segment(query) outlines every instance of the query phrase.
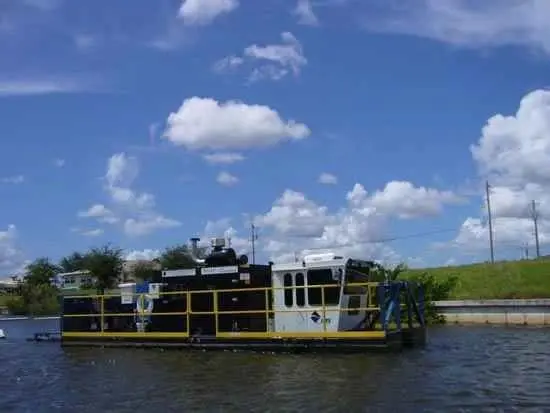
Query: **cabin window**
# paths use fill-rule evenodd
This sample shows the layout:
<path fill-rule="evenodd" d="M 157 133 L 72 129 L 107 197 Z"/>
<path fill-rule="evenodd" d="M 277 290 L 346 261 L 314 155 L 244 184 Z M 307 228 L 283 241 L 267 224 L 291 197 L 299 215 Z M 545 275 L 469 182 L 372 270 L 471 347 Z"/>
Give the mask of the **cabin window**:
<path fill-rule="evenodd" d="M 305 304 L 305 279 L 304 274 L 300 273 L 297 273 L 295 277 L 296 295 L 296 305 L 302 308 Z"/>
<path fill-rule="evenodd" d="M 289 272 L 284 275 L 284 300 L 285 306 L 290 307 L 294 306 L 293 305 L 293 288 L 292 290 L 293 284 L 292 276 Z"/>
<path fill-rule="evenodd" d="M 322 289 L 318 286 L 324 286 L 324 299 L 325 305 L 338 305 L 340 297 L 340 287 L 339 280 L 333 278 L 333 273 L 331 269 L 317 269 L 307 271 L 308 295 L 308 301 L 309 305 L 322 305 L 323 300 L 322 297 Z"/>
<path fill-rule="evenodd" d="M 369 275 L 360 271 L 353 269 L 348 268 L 346 272 L 346 279 L 344 285 L 344 294 L 349 295 L 353 295 L 366 294 L 368 289 L 366 283 L 369 282 Z M 362 286 L 357 284 L 366 284 Z"/>
<path fill-rule="evenodd" d="M 349 297 L 347 314 L 351 316 L 360 314 L 359 313 L 359 309 L 361 305 L 361 296 L 351 296 Z"/>

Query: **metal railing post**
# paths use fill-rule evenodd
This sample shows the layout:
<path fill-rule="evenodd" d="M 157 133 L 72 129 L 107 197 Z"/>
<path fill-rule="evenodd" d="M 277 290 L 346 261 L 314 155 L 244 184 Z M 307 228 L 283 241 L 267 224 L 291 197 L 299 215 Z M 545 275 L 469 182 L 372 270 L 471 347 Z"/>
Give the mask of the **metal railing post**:
<path fill-rule="evenodd" d="M 191 303 L 191 293 L 192 292 L 188 291 L 186 293 L 186 331 L 189 336 L 190 333 L 190 323 Z"/>
<path fill-rule="evenodd" d="M 102 334 L 104 331 L 104 295 L 101 295 L 100 298 L 100 321 L 101 325 L 100 330 Z"/>
<path fill-rule="evenodd" d="M 266 288 L 264 289 L 265 301 L 265 320 L 266 324 L 265 331 L 269 333 L 269 293 L 268 288 Z"/>
<path fill-rule="evenodd" d="M 218 334 L 219 325 L 218 314 L 218 293 L 215 289 L 213 292 L 213 301 L 214 299 L 213 308 L 215 320 L 215 331 L 216 337 Z"/>
<path fill-rule="evenodd" d="M 326 310 L 325 301 L 324 286 L 321 286 L 321 297 L 322 311 L 322 315 L 323 331 L 326 332 Z"/>

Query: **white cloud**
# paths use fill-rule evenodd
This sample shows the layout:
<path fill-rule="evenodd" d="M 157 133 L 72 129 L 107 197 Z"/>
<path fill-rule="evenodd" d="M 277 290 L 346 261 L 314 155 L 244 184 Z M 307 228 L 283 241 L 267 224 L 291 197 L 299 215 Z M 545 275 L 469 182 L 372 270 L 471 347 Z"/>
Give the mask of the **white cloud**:
<path fill-rule="evenodd" d="M 107 171 L 105 177 L 109 186 L 127 186 L 132 184 L 138 174 L 138 167 L 137 158 L 128 156 L 124 153 L 119 153 L 110 157 L 108 161 Z"/>
<path fill-rule="evenodd" d="M 238 67 L 248 63 L 254 67 L 249 78 L 250 82 L 258 81 L 262 79 L 279 80 L 291 73 L 295 76 L 299 75 L 303 67 L 307 64 L 307 60 L 304 55 L 302 46 L 293 34 L 289 32 L 282 32 L 281 37 L 282 43 L 262 46 L 255 44 L 249 46 L 244 49 L 242 57 L 233 55 L 224 58 L 214 64 L 214 71 L 221 72 Z"/>
<path fill-rule="evenodd" d="M 251 245 L 249 238 L 239 236 L 237 230 L 232 225 L 231 219 L 227 218 L 223 218 L 218 220 L 212 220 L 208 221 L 200 237 L 202 240 L 201 244 L 206 246 L 209 239 L 220 237 L 224 237 L 231 245 L 231 247 L 235 249 L 238 254 L 248 253 Z"/>
<path fill-rule="evenodd" d="M 222 72 L 236 68 L 240 66 L 244 63 L 244 58 L 239 56 L 231 55 L 224 58 L 215 63 L 213 69 L 217 72 Z"/>
<path fill-rule="evenodd" d="M 202 156 L 208 163 L 215 164 L 230 164 L 242 161 L 246 158 L 244 156 L 238 153 L 232 153 L 229 152 L 225 153 L 218 153 L 206 154 Z"/>
<path fill-rule="evenodd" d="M 338 183 L 338 180 L 336 176 L 329 173 L 323 173 L 319 176 L 318 181 L 319 183 L 327 185 L 333 185 Z"/>
<path fill-rule="evenodd" d="M 389 182 L 382 191 L 376 191 L 370 196 L 362 185 L 357 184 L 346 194 L 347 205 L 339 210 L 332 213 L 326 206 L 320 205 L 309 199 L 302 193 L 287 189 L 266 214 L 256 217 L 254 221 L 257 225 L 270 231 L 269 240 L 263 244 L 264 251 L 276 262 L 294 259 L 295 255 L 302 256 L 305 251 L 314 251 L 318 249 L 331 249 L 340 253 L 369 258 L 375 258 L 387 263 L 396 263 L 400 258 L 391 248 L 379 241 L 387 237 L 388 223 L 391 218 L 410 219 L 431 216 L 441 211 L 443 205 L 461 202 L 459 198 L 447 192 L 421 187 L 416 187 L 409 183 L 399 182 Z"/>
<path fill-rule="evenodd" d="M 64 159 L 58 159 L 60 158 L 53 160 L 53 163 L 56 167 L 61 168 L 65 166 L 66 162 Z"/>
<path fill-rule="evenodd" d="M 104 232 L 104 230 L 99 228 L 95 229 L 82 231 L 82 235 L 92 237 L 94 237 L 102 235 Z"/>
<path fill-rule="evenodd" d="M 235 176 L 225 171 L 218 173 L 217 180 L 217 182 L 222 185 L 227 186 L 231 186 L 236 185 L 239 181 L 239 179 Z"/>
<path fill-rule="evenodd" d="M 215 150 L 260 147 L 270 146 L 286 140 L 299 140 L 309 136 L 310 130 L 305 124 L 290 120 L 286 121 L 282 119 L 278 112 L 268 106 L 260 105 L 251 105 L 238 101 L 229 101 L 221 103 L 211 98 L 193 97 L 185 100 L 177 112 L 170 114 L 167 120 L 167 128 L 162 136 L 177 145 L 181 145 L 193 150 L 209 148 Z"/>
<path fill-rule="evenodd" d="M 332 217 L 328 213 L 328 208 L 324 206 L 318 206 L 312 201 L 307 199 L 302 193 L 287 189 L 274 203 L 270 211 L 263 216 L 257 218 L 258 225 L 274 228 L 280 234 L 289 236 L 308 237 L 318 237 L 322 235 L 325 227 L 330 221 Z"/>
<path fill-rule="evenodd" d="M 275 80 L 277 80 L 287 75 L 291 71 L 294 75 L 298 75 L 302 67 L 307 64 L 307 60 L 304 56 L 301 44 L 291 32 L 283 32 L 281 35 L 282 43 L 264 46 L 252 45 L 246 48 L 244 52 L 244 56 L 252 58 L 261 62 L 266 61 L 268 64 L 255 69 L 250 80 L 258 80 L 266 77 Z"/>
<path fill-rule="evenodd" d="M 415 187 L 412 183 L 403 181 L 393 181 L 388 183 L 384 189 L 373 194 L 370 200 L 370 204 L 376 209 L 384 211 L 384 213 L 394 215 L 404 219 L 423 217 L 430 216 L 434 216 L 440 213 L 444 204 L 454 204 L 461 203 L 463 200 L 451 191 L 441 191 L 434 189 L 422 187 Z"/>
<path fill-rule="evenodd" d="M 124 229 L 127 234 L 136 236 L 145 235 L 160 229 L 168 229 L 180 226 L 181 224 L 179 221 L 156 214 L 149 214 L 139 218 L 128 218 L 124 223 Z"/>
<path fill-rule="evenodd" d="M 375 29 L 426 37 L 460 46 L 477 47 L 515 45 L 526 45 L 550 53 L 550 2 L 543 0 L 476 1 L 466 0 L 414 0 L 398 9 L 387 2 L 387 14 L 385 18 L 374 12 L 367 20 L 367 27 Z"/>
<path fill-rule="evenodd" d="M 15 79 L 13 80 L 0 80 L 0 97 L 35 95 L 55 94 L 84 92 L 90 90 L 90 86 L 85 84 L 81 81 L 69 79 Z"/>
<path fill-rule="evenodd" d="M 14 175 L 16 176 L 12 176 L 0 178 L 0 182 L 2 183 L 9 184 L 20 184 L 24 182 L 25 181 L 25 177 L 22 175 Z"/>
<path fill-rule="evenodd" d="M 80 211 L 77 215 L 82 218 L 96 218 L 100 222 L 108 223 L 113 224 L 120 220 L 115 216 L 113 212 L 102 204 L 93 204 L 88 210 Z"/>
<path fill-rule="evenodd" d="M 184 24 L 192 26 L 201 26 L 210 24 L 218 17 L 224 14 L 227 14 L 239 7 L 239 0 L 184 0 L 179 10 L 179 16 L 184 19 Z"/>
<path fill-rule="evenodd" d="M 133 250 L 128 252 L 125 257 L 125 260 L 132 261 L 138 261 L 145 260 L 149 261 L 154 259 L 160 257 L 162 253 L 159 249 L 145 249 L 143 250 Z"/>
<path fill-rule="evenodd" d="M 11 224 L 4 230 L 0 230 L 0 271 L 2 271 L 2 275 L 14 274 L 20 271 L 26 262 L 23 254 L 16 244 L 18 233 L 15 225 Z"/>
<path fill-rule="evenodd" d="M 112 206 L 108 208 L 102 204 L 94 204 L 88 210 L 79 212 L 77 216 L 93 218 L 102 223 L 115 224 L 122 221 L 123 230 L 127 235 L 140 236 L 159 230 L 181 226 L 180 222 L 174 219 L 165 217 L 155 210 L 156 204 L 154 195 L 144 192 L 140 193 L 134 189 L 134 182 L 138 175 L 139 171 L 138 159 L 121 152 L 110 157 L 107 164 L 107 170 L 104 178 L 106 191 Z"/>
<path fill-rule="evenodd" d="M 298 18 L 299 25 L 300 24 L 312 26 L 318 26 L 319 22 L 317 17 L 313 11 L 311 0 L 298 0 L 295 8 L 292 13 Z"/>
<path fill-rule="evenodd" d="M 491 184 L 491 209 L 494 219 L 494 233 L 495 243 L 513 244 L 519 247 L 525 243 L 534 244 L 533 228 L 534 224 L 531 218 L 531 201 L 535 200 L 540 219 L 539 228 L 541 243 L 547 243 L 550 239 L 550 90 L 535 90 L 522 98 L 517 111 L 514 115 L 506 115 L 498 114 L 491 117 L 483 128 L 479 142 L 471 147 L 472 155 L 483 178 L 488 178 Z M 473 217 L 469 217 L 463 224 L 455 241 L 455 245 L 475 247 L 477 245 L 488 246 L 488 231 L 487 220 Z"/>

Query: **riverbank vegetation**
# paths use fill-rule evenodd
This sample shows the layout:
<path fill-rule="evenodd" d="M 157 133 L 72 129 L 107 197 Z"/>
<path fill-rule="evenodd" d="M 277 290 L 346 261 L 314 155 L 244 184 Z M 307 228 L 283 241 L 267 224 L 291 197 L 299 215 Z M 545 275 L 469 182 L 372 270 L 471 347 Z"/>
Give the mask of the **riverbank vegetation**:
<path fill-rule="evenodd" d="M 550 298 L 550 260 L 540 259 L 496 263 L 422 269 L 407 269 L 404 265 L 390 269 L 379 266 L 375 269 L 377 279 L 405 279 L 417 281 L 425 285 L 426 313 L 431 322 L 442 322 L 431 302 L 452 299 L 499 299 L 522 298 Z M 128 277 L 124 272 L 124 250 L 108 245 L 92 248 L 85 252 L 74 252 L 64 257 L 57 263 L 51 261 L 47 258 L 38 258 L 27 266 L 22 283 L 13 296 L 0 296 L 0 306 L 7 306 L 11 314 L 26 315 L 50 315 L 59 312 L 59 290 L 51 284 L 56 273 L 88 270 L 93 276 L 93 282 L 77 294 L 111 292 L 119 281 Z M 188 268 L 194 265 L 187 245 L 178 245 L 166 249 L 156 261 L 145 263 L 139 263 L 132 268 L 131 279 L 138 281 L 151 279 L 158 268 L 174 269 L 181 268 Z M 201 249 L 198 256 L 204 256 L 205 250 Z"/>
<path fill-rule="evenodd" d="M 409 270 L 403 272 L 401 277 L 405 279 L 415 278 L 420 276 L 429 277 L 441 284 L 450 283 L 452 287 L 447 299 L 466 300 L 489 299 L 519 299 L 550 298 L 550 260 L 542 258 L 535 260 L 529 260 L 498 262 L 494 264 L 485 263 L 459 266 Z"/>
<path fill-rule="evenodd" d="M 74 252 L 61 259 L 58 263 L 52 262 L 49 258 L 41 257 L 26 266 L 22 281 L 17 290 L 13 294 L 0 296 L 0 305 L 6 306 L 12 315 L 29 315 L 34 316 L 51 315 L 59 313 L 60 305 L 59 297 L 60 291 L 53 283 L 56 274 L 78 271 L 89 271 L 93 280 L 76 294 L 91 293 L 101 294 L 113 291 L 119 282 L 129 277 L 133 280 L 142 281 L 153 279 L 157 266 L 168 269 L 188 268 L 194 265 L 188 245 L 179 245 L 167 248 L 158 259 L 151 262 L 139 263 L 133 267 L 130 274 L 124 273 L 124 253 L 121 249 L 108 244 L 101 247 L 95 247 L 85 252 Z M 205 249 L 199 249 L 196 253 L 200 256 L 204 255 Z"/>

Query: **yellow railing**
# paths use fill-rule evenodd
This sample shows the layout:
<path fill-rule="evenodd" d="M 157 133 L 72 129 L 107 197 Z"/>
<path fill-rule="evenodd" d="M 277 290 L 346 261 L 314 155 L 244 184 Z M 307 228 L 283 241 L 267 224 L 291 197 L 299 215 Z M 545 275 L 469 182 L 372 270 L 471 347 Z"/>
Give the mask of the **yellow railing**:
<path fill-rule="evenodd" d="M 272 337 L 381 337 L 384 331 L 334 332 L 327 331 L 327 311 L 334 313 L 353 311 L 362 314 L 380 310 L 376 302 L 376 288 L 379 283 L 349 283 L 347 287 L 363 287 L 362 294 L 352 294 L 356 296 L 366 296 L 367 300 L 366 306 L 340 308 L 338 303 L 327 305 L 325 289 L 338 287 L 341 292 L 341 285 L 336 284 L 326 285 L 315 285 L 300 287 L 293 286 L 285 287 L 270 287 L 185 291 L 163 292 L 158 294 L 160 298 L 179 295 L 181 299 L 185 298 L 185 311 L 156 312 L 150 313 L 144 311 L 144 300 L 148 293 L 123 294 L 127 297 L 132 296 L 132 304 L 135 305 L 134 297 L 141 301 L 141 312 L 112 312 L 106 311 L 105 304 L 109 298 L 120 298 L 122 294 L 86 295 L 76 295 L 63 297 L 67 299 L 83 299 L 95 300 L 93 307 L 99 308 L 99 312 L 87 313 L 63 313 L 63 319 L 80 318 L 100 318 L 100 328 L 95 331 L 64 331 L 63 336 L 68 337 L 89 337 L 96 336 L 129 337 L 188 337 L 192 315 L 214 315 L 214 328 L 216 337 L 255 337 L 259 338 Z M 112 317 L 139 317 L 143 318 L 149 316 L 170 316 L 185 317 L 185 329 L 175 332 L 136 332 L 134 327 L 132 332 L 120 331 L 105 331 L 105 323 Z M 284 332 L 270 331 L 270 319 L 276 313 L 310 313 L 317 310 L 322 313 L 323 332 Z M 220 297 L 224 294 L 244 293 L 263 292 L 264 299 L 263 303 L 264 307 L 260 309 L 236 310 L 220 310 Z M 227 315 L 241 316 L 265 314 L 265 331 L 226 331 L 220 330 L 220 317 Z M 278 290 L 304 289 L 304 306 L 296 306 L 294 293 L 292 309 L 283 304 L 274 308 L 274 297 Z M 193 298 L 200 294 L 212 294 L 211 310 L 205 311 L 193 311 Z M 308 290 L 321 289 L 321 305 L 312 305 L 308 303 L 309 299 L 305 299 Z"/>

